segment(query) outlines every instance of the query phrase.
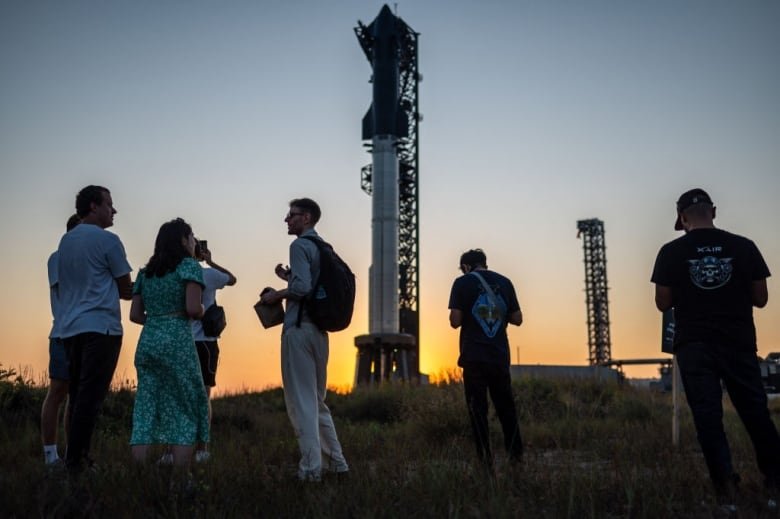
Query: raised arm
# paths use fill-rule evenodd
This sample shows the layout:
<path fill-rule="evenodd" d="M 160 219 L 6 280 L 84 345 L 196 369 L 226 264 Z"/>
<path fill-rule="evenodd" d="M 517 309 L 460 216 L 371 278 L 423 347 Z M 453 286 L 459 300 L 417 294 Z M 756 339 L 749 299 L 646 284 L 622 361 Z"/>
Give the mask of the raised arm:
<path fill-rule="evenodd" d="M 236 285 L 237 279 L 232 273 L 222 266 L 217 264 L 212 260 L 212 256 L 210 251 L 206 250 L 203 255 L 205 262 L 211 267 L 227 275 L 229 279 L 226 285 L 231 286 Z"/>

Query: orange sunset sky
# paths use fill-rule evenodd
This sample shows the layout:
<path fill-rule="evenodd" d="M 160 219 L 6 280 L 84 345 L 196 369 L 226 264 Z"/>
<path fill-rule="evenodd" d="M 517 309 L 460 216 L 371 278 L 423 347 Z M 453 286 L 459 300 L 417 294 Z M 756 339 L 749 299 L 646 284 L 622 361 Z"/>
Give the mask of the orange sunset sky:
<path fill-rule="evenodd" d="M 719 208 L 716 225 L 755 240 L 773 273 L 780 276 L 780 93 L 780 4 L 776 2 L 623 2 L 619 0 L 483 2 L 425 0 L 398 4 L 398 14 L 420 34 L 420 193 L 421 369 L 433 375 L 456 367 L 458 334 L 447 323 L 449 291 L 461 252 L 479 246 L 487 252 L 489 266 L 514 280 L 526 323 L 509 331 L 512 362 L 585 365 L 588 357 L 582 242 L 576 238 L 576 220 L 595 217 L 605 221 L 613 359 L 659 358 L 661 324 L 649 280 L 655 255 L 663 243 L 676 237 L 674 201 L 687 188 L 705 187 Z M 287 262 L 288 238 L 283 220 L 289 199 L 308 195 L 320 203 L 324 215 L 318 228 L 359 276 L 356 312 L 350 329 L 331 335 L 330 384 L 351 387 L 355 366 L 354 336 L 367 333 L 367 282 L 370 259 L 370 198 L 360 190 L 360 168 L 371 160 L 360 140 L 361 120 L 371 100 L 370 68 L 352 30 L 358 20 L 371 22 L 383 4 L 353 0 L 330 2 L 76 2 L 1 2 L 0 7 L 0 235 L 4 249 L 0 261 L 5 297 L 0 299 L 0 363 L 45 382 L 50 312 L 45 261 L 56 247 L 79 190 L 88 183 L 108 186 L 118 211 L 112 231 L 121 237 L 135 274 L 149 258 L 159 224 L 179 215 L 190 222 L 199 238 L 208 240 L 215 261 L 232 270 L 239 283 L 218 293 L 230 321 L 222 339 L 217 392 L 226 393 L 280 385 L 279 328 L 262 330 L 252 308 L 263 286 L 278 286 L 273 265 Z M 761 354 L 780 350 L 780 286 L 771 277 L 769 306 L 755 312 Z M 128 321 L 129 303 L 121 303 L 126 332 L 116 380 L 134 380 L 133 358 L 140 328 Z M 628 376 L 656 376 L 657 366 L 626 368 Z"/>

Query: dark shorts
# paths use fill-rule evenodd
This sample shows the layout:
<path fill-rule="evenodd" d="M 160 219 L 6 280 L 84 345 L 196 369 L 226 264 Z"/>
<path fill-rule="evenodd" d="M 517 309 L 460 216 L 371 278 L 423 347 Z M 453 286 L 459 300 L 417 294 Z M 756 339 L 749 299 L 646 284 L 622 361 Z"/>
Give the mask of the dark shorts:
<path fill-rule="evenodd" d="M 215 387 L 215 377 L 218 363 L 219 351 L 217 341 L 197 341 L 195 342 L 200 364 L 204 385 L 208 387 Z"/>
<path fill-rule="evenodd" d="M 48 369 L 50 378 L 53 379 L 69 381 L 69 364 L 63 340 L 56 338 L 50 338 L 49 351 L 49 365 Z"/>

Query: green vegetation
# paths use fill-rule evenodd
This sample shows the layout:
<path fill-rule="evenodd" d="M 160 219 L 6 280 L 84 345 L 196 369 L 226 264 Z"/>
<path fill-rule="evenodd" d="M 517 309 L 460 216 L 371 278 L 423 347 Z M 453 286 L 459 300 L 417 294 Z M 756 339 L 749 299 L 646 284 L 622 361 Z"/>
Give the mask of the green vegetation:
<path fill-rule="evenodd" d="M 713 499 L 687 408 L 682 411 L 681 447 L 671 446 L 671 396 L 622 386 L 593 382 L 526 379 L 515 382 L 515 393 L 527 455 L 521 468 L 506 464 L 498 422 L 492 423 L 493 440 L 498 456 L 496 481 L 491 481 L 476 463 L 460 384 L 453 376 L 439 384 L 415 388 L 392 386 L 343 394 L 330 393 L 328 398 L 352 472 L 346 481 L 329 475 L 320 483 L 301 484 L 294 477 L 299 451 L 286 415 L 281 389 L 222 397 L 213 401 L 212 459 L 193 468 L 191 481 L 157 465 L 137 466 L 131 462 L 128 445 L 133 401 L 132 387 L 118 388 L 108 396 L 93 441 L 93 454 L 99 466 L 77 482 L 43 467 L 37 419 L 46 390 L 0 366 L 0 514 L 4 517 L 427 517 L 608 517 L 710 517 Z M 740 503 L 743 516 L 762 516 L 761 482 L 749 441 L 733 410 L 727 405 L 726 424 L 737 468 L 743 477 L 744 503 Z M 778 417 L 780 408 L 773 403 L 773 416 Z"/>

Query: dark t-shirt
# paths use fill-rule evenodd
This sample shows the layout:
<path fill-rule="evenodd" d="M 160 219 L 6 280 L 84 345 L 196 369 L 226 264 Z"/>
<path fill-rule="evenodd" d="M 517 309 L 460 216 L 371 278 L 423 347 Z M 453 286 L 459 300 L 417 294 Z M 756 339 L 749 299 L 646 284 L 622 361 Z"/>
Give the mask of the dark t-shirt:
<path fill-rule="evenodd" d="M 672 292 L 675 321 L 674 347 L 691 342 L 709 342 L 746 349 L 756 350 L 756 336 L 752 310 L 752 282 L 770 277 L 770 272 L 756 245 L 748 239 L 719 229 L 696 229 L 662 247 L 657 256 L 651 280 L 654 284 L 670 287 Z"/>
<path fill-rule="evenodd" d="M 506 331 L 508 315 L 520 309 L 514 287 L 509 279 L 495 272 L 480 269 L 479 273 L 494 291 L 499 308 L 493 305 L 481 282 L 475 275 L 467 274 L 456 279 L 452 287 L 449 302 L 449 309 L 460 310 L 463 314 L 460 336 L 460 355 L 458 361 L 459 367 L 469 362 L 482 362 L 503 365 L 509 365 L 509 347 Z"/>

